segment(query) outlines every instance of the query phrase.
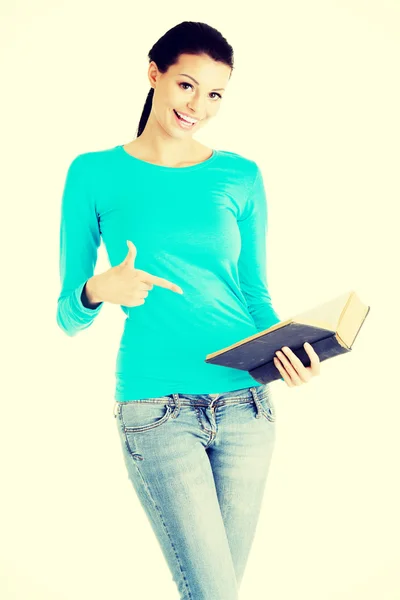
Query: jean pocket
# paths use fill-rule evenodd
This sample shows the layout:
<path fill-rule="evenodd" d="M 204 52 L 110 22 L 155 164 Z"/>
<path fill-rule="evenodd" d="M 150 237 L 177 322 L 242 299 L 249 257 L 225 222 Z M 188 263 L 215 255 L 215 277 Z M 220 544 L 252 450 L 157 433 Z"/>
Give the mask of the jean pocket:
<path fill-rule="evenodd" d="M 273 400 L 272 399 L 271 393 L 268 389 L 268 392 L 262 396 L 259 400 L 262 408 L 262 413 L 265 418 L 271 422 L 276 422 L 276 412 Z"/>
<path fill-rule="evenodd" d="M 142 432 L 150 430 L 160 426 L 168 421 L 172 413 L 172 408 L 167 403 L 138 401 L 121 403 L 120 416 L 123 428 L 126 433 L 133 432 Z"/>

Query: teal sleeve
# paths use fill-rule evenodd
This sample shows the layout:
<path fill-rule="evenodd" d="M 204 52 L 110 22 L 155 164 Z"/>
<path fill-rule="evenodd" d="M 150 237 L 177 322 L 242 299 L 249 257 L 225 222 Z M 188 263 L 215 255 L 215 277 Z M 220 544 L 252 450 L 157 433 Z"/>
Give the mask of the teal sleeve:
<path fill-rule="evenodd" d="M 246 300 L 250 314 L 253 319 L 258 331 L 262 331 L 282 321 L 273 306 L 268 288 L 266 258 L 268 219 L 267 202 L 261 170 L 257 167 L 257 172 L 242 216 L 238 221 L 241 238 L 241 251 L 238 263 L 240 285 Z"/>
<path fill-rule="evenodd" d="M 93 275 L 97 259 L 97 252 L 101 241 L 100 232 L 93 195 L 89 183 L 90 179 L 88 169 L 84 159 L 86 155 L 80 155 L 72 161 L 67 172 L 61 203 L 61 213 L 59 249 L 59 270 L 61 289 L 58 299 L 56 318 L 58 326 L 69 336 L 74 336 L 80 331 L 90 326 L 101 310 L 103 303 L 93 310 L 83 305 L 81 296 L 86 281 Z"/>

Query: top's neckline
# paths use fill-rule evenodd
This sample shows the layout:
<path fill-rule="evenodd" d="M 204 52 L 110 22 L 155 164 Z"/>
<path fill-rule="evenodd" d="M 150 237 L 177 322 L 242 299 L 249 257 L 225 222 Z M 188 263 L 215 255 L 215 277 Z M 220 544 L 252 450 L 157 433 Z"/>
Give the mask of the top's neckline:
<path fill-rule="evenodd" d="M 204 167 L 210 164 L 216 158 L 218 151 L 212 148 L 212 155 L 206 160 L 196 164 L 183 167 L 174 167 L 156 164 L 145 161 L 134 156 L 128 153 L 122 145 L 117 145 L 115 148 L 120 151 L 120 153 L 124 155 L 129 159 L 137 162 L 147 166 L 151 168 L 166 171 L 185 171 L 197 169 Z"/>

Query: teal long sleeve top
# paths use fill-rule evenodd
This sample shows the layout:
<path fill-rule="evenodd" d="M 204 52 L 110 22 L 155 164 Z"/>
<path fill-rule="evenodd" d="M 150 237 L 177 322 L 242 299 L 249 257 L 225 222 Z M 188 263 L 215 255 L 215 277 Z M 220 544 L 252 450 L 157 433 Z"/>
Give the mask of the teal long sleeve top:
<path fill-rule="evenodd" d="M 268 289 L 266 265 L 267 202 L 262 173 L 256 162 L 233 152 L 214 149 L 210 158 L 200 164 L 179 168 L 156 165 L 133 157 L 120 145 L 110 149 L 84 153 L 74 158 L 68 168 L 61 203 L 60 245 L 59 264 L 61 288 L 57 305 L 57 325 L 70 337 L 92 325 L 99 316 L 105 303 L 90 309 L 82 300 L 85 283 L 94 274 L 98 249 L 103 239 L 111 267 L 121 263 L 128 253 L 127 239 L 138 249 L 134 267 L 166 279 L 183 288 L 183 295 L 155 285 L 148 293 L 144 304 L 134 307 L 121 306 L 125 318 L 115 365 L 115 400 L 128 401 L 165 396 L 173 393 L 192 394 L 220 393 L 261 385 L 245 371 L 206 363 L 207 355 L 272 326 L 281 320 L 273 307 Z"/>

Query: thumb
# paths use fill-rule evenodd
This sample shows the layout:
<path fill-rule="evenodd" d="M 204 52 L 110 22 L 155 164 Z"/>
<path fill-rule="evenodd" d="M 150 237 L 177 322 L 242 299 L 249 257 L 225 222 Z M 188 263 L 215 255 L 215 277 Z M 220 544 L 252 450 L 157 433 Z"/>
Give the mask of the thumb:
<path fill-rule="evenodd" d="M 130 268 L 134 269 L 135 260 L 137 253 L 137 251 L 135 245 L 129 240 L 127 240 L 127 244 L 129 249 L 127 254 L 122 264 L 125 266 L 132 267 Z"/>

